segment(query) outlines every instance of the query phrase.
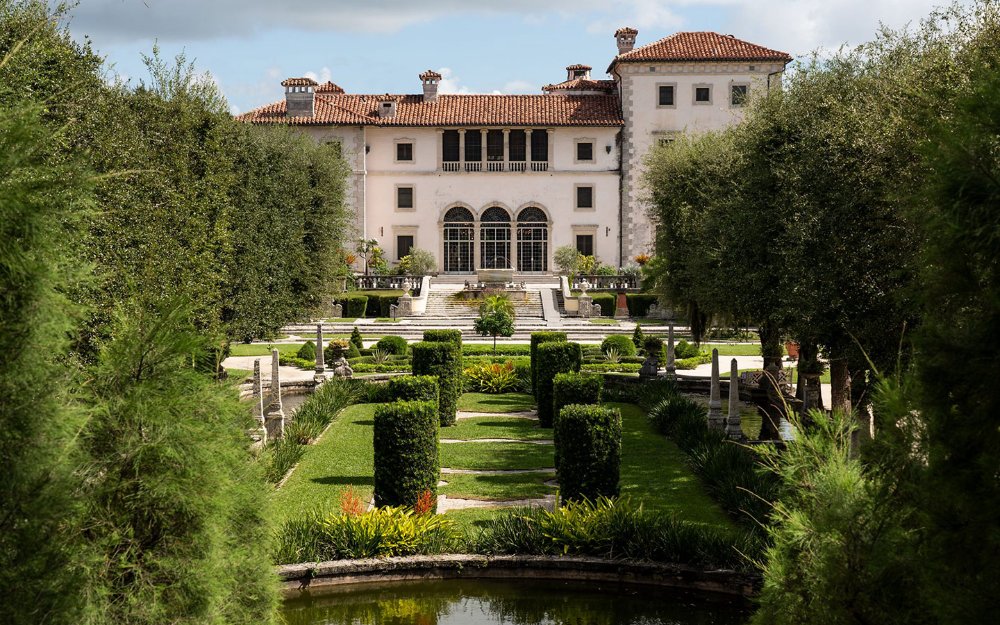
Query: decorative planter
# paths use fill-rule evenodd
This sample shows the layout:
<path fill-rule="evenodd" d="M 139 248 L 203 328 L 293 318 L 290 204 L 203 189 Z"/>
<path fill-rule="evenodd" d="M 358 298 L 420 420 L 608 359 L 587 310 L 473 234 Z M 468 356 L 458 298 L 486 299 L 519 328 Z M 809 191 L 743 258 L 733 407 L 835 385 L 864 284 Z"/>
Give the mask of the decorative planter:
<path fill-rule="evenodd" d="M 797 361 L 799 357 L 799 343 L 796 341 L 792 341 L 790 340 L 785 342 L 784 346 L 788 356 L 791 359 Z"/>

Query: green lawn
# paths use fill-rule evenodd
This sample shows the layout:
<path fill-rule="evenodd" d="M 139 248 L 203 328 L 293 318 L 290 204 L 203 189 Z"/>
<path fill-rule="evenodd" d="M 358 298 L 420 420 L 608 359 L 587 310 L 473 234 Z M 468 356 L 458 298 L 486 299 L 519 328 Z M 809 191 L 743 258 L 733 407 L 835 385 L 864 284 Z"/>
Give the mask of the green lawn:
<path fill-rule="evenodd" d="M 441 444 L 440 449 L 440 462 L 442 467 L 461 469 L 494 470 L 554 468 L 554 446 L 528 443 L 459 443 L 457 444 Z"/>
<path fill-rule="evenodd" d="M 304 343 L 284 343 L 275 345 L 265 344 L 232 344 L 230 350 L 230 356 L 261 356 L 270 355 L 272 347 L 276 347 L 281 355 L 290 356 L 294 356 Z"/>
<path fill-rule="evenodd" d="M 671 441 L 655 431 L 641 408 L 632 404 L 610 403 L 621 410 L 623 423 L 621 477 L 621 494 L 630 496 L 635 501 L 642 502 L 645 508 L 676 514 L 679 518 L 687 521 L 729 527 L 733 527 L 733 523 L 706 493 L 698 479 L 687 466 L 684 453 Z"/>
<path fill-rule="evenodd" d="M 228 380 L 235 383 L 240 383 L 253 375 L 253 371 L 242 369 L 226 369 L 227 377 Z"/>
<path fill-rule="evenodd" d="M 280 523 L 313 509 L 337 510 L 341 491 L 351 485 L 367 503 L 373 496 L 373 449 L 372 422 L 375 404 L 363 404 L 348 407 L 339 414 L 318 442 L 306 448 L 304 456 L 285 484 L 274 493 L 273 502 L 275 518 Z"/>
<path fill-rule="evenodd" d="M 402 321 L 402 319 L 382 318 L 376 318 L 375 321 L 379 323 L 398 323 Z"/>
<path fill-rule="evenodd" d="M 790 384 L 795 385 L 798 381 L 798 371 L 795 363 L 786 363 L 783 363 L 783 365 Z M 828 367 L 820 376 L 820 380 L 821 384 L 831 384 L 831 374 Z M 739 369 L 738 372 L 740 374 L 751 371 L 757 371 L 760 369 Z"/>
<path fill-rule="evenodd" d="M 441 479 L 448 484 L 439 488 L 439 493 L 450 497 L 487 500 L 502 500 L 540 498 L 555 492 L 556 488 L 543 482 L 554 479 L 554 474 L 540 472 L 528 474 L 490 475 L 444 474 Z"/>
<path fill-rule="evenodd" d="M 711 353 L 712 348 L 718 348 L 720 356 L 760 356 L 760 343 L 740 343 L 736 344 L 726 343 L 703 343 L 701 346 L 704 351 Z"/>
<path fill-rule="evenodd" d="M 510 393 L 495 395 L 483 393 L 465 393 L 458 400 L 458 411 L 475 412 L 504 413 L 511 412 L 520 412 L 532 410 L 535 406 L 535 400 L 532 395 L 523 393 Z"/>
<path fill-rule="evenodd" d="M 541 428 L 536 420 L 514 417 L 478 417 L 459 420 L 456 425 L 441 429 L 441 438 L 464 440 L 495 438 L 507 438 L 525 440 L 543 440 L 552 438 L 552 430 Z"/>
<path fill-rule="evenodd" d="M 592 318 L 588 321 L 592 324 L 599 325 L 618 326 L 618 321 L 613 319 L 605 318 Z"/>

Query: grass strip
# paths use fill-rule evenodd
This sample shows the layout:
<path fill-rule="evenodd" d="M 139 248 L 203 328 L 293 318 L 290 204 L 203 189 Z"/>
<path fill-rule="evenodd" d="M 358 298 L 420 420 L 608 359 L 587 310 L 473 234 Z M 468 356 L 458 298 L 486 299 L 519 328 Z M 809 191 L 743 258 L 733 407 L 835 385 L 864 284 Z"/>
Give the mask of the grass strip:
<path fill-rule="evenodd" d="M 532 395 L 524 393 L 509 393 L 497 394 L 475 393 L 466 393 L 459 397 L 458 406 L 458 411 L 495 413 L 518 412 L 528 411 L 535 409 L 535 400 Z"/>
<path fill-rule="evenodd" d="M 447 474 L 441 477 L 448 484 L 439 488 L 439 493 L 454 498 L 486 500 L 492 501 L 540 498 L 555 492 L 556 486 L 545 485 L 544 481 L 554 479 L 551 474 L 474 475 L 460 474 Z"/>
<path fill-rule="evenodd" d="M 498 470 L 550 468 L 554 466 L 554 452 L 552 446 L 526 443 L 456 443 L 440 445 L 440 454 L 441 466 L 456 469 Z M 443 435 L 447 435 L 448 429 L 443 429 Z"/>
<path fill-rule="evenodd" d="M 539 427 L 538 422 L 533 420 L 498 416 L 491 417 L 478 417 L 460 420 L 456 425 L 442 430 L 441 437 L 450 439 L 467 440 L 498 438 L 506 438 L 524 440 L 547 440 L 552 439 L 552 430 Z"/>

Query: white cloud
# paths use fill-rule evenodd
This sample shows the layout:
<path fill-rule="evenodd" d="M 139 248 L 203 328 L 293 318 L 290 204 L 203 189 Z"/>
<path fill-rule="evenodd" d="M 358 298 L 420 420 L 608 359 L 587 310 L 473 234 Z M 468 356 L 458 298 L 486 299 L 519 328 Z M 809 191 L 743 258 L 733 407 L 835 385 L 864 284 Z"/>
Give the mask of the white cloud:
<path fill-rule="evenodd" d="M 524 80 L 514 80 L 506 83 L 504 85 L 499 91 L 504 94 L 527 94 L 540 93 L 540 90 L 539 86 Z"/>
<path fill-rule="evenodd" d="M 330 68 L 323 66 L 318 74 L 311 71 L 305 72 L 304 76 L 312 79 L 321 84 L 332 80 L 332 72 Z"/>
<path fill-rule="evenodd" d="M 460 78 L 455 76 L 451 68 L 443 67 L 436 70 L 441 74 L 442 78 L 439 83 L 438 88 L 439 93 L 444 94 L 470 94 L 475 93 L 466 86 L 460 84 Z"/>
<path fill-rule="evenodd" d="M 592 22 L 587 27 L 587 31 L 596 34 L 605 34 L 612 33 L 620 27 L 627 25 L 643 30 L 667 34 L 682 27 L 685 20 L 665 3 L 659 0 L 616 0 L 610 4 L 612 8 L 608 15 Z"/>

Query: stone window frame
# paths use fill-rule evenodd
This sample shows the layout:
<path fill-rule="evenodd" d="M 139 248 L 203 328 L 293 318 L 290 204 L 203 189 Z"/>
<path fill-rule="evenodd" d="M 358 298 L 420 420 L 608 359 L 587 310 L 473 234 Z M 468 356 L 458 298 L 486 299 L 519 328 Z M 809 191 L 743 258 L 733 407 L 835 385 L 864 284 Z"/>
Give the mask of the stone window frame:
<path fill-rule="evenodd" d="M 655 88 L 655 96 L 656 108 L 661 109 L 677 109 L 678 93 L 678 82 L 657 82 Z M 673 87 L 673 104 L 666 105 L 664 104 L 660 104 L 660 87 Z"/>
<path fill-rule="evenodd" d="M 734 80 L 729 82 L 728 97 L 729 108 L 734 109 L 744 108 L 750 96 L 751 82 L 747 81 Z M 733 104 L 733 88 L 738 86 L 746 87 L 746 96 L 743 102 L 739 104 Z"/>
<path fill-rule="evenodd" d="M 572 245 L 575 250 L 576 247 L 577 236 L 584 235 L 584 236 L 588 235 L 592 236 L 594 257 L 597 258 L 598 242 L 598 232 L 601 227 L 597 224 L 579 224 L 571 226 Z"/>
<path fill-rule="evenodd" d="M 415 185 L 410 183 L 404 184 L 394 184 L 394 206 L 396 212 L 412 212 L 416 211 L 416 192 Z M 408 187 L 411 191 L 411 207 L 403 207 L 399 206 L 399 189 Z"/>
<path fill-rule="evenodd" d="M 705 105 L 709 106 L 713 105 L 714 97 L 714 89 L 712 83 L 696 83 L 692 85 L 692 104 L 696 106 L 701 106 Z M 706 101 L 697 101 L 698 88 L 707 88 L 709 93 L 709 99 Z"/>
<path fill-rule="evenodd" d="M 415 139 L 402 137 L 400 138 L 394 139 L 393 146 L 393 162 L 397 164 L 415 164 L 416 160 Z M 401 160 L 398 158 L 399 152 L 399 148 L 397 147 L 401 144 L 410 144 L 411 148 L 411 160 Z"/>
<path fill-rule="evenodd" d="M 573 200 L 574 211 L 581 212 L 596 212 L 596 185 L 592 183 L 574 183 Z M 582 207 L 578 205 L 578 189 L 582 187 L 589 187 L 591 190 L 591 207 Z"/>
<path fill-rule="evenodd" d="M 596 164 L 597 160 L 597 139 L 592 137 L 583 137 L 574 139 L 574 151 L 573 149 L 574 164 Z M 579 150 L 578 145 L 587 143 L 591 144 L 591 159 L 587 160 L 582 160 L 578 158 L 579 154 Z"/>
<path fill-rule="evenodd" d="M 410 250 L 419 249 L 418 238 L 418 233 L 419 227 L 415 225 L 392 225 L 392 255 L 393 263 L 398 263 L 399 255 L 398 238 L 401 236 L 413 236 L 413 244 Z"/>

